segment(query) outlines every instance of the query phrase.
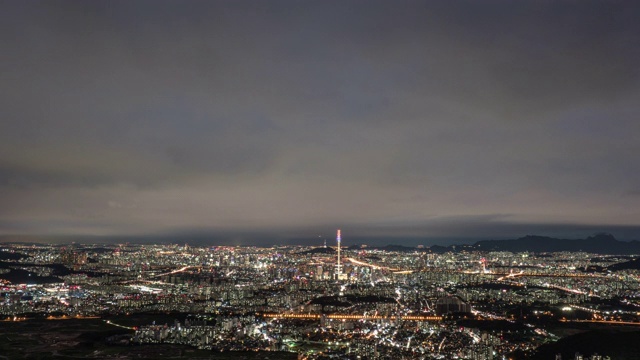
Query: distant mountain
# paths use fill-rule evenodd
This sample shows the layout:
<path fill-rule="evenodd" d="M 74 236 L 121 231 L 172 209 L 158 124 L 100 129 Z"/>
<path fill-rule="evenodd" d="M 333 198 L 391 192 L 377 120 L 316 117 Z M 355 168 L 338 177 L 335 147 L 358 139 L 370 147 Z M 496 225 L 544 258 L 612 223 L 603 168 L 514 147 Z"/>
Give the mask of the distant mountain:
<path fill-rule="evenodd" d="M 434 245 L 428 248 L 428 249 L 430 252 L 442 254 L 450 251 L 454 251 L 451 246 L 444 246 L 438 245 Z"/>
<path fill-rule="evenodd" d="M 471 244 L 462 244 L 445 246 L 441 245 L 433 245 L 429 247 L 416 247 L 393 244 L 382 246 L 369 246 L 362 244 L 354 244 L 342 249 L 351 251 L 370 250 L 376 250 L 392 252 L 417 252 L 441 254 L 448 252 L 475 251 L 498 251 L 521 252 L 549 253 L 554 252 L 576 252 L 580 251 L 605 255 L 640 255 L 640 241 L 619 241 L 612 234 L 601 233 L 582 239 L 564 239 L 533 235 L 528 235 L 517 239 L 505 240 L 484 240 Z M 332 247 L 318 247 L 302 252 L 302 254 L 336 254 L 336 249 Z M 640 259 L 637 264 L 629 264 L 629 266 L 640 266 Z"/>
<path fill-rule="evenodd" d="M 640 241 L 629 241 L 631 242 L 618 241 L 613 235 L 604 233 L 592 236 L 585 239 L 562 239 L 543 236 L 529 235 L 517 239 L 507 240 L 485 240 L 479 241 L 471 245 L 466 244 L 445 246 L 439 245 L 435 245 L 423 248 L 409 247 L 400 245 L 372 246 L 366 247 L 367 250 L 378 250 L 394 252 L 420 252 L 439 253 L 467 251 L 499 251 L 522 252 L 534 252 L 538 253 L 551 252 L 576 252 L 581 251 L 599 254 L 619 255 L 640 254 Z M 355 250 L 362 249 L 361 245 L 354 245 L 348 249 Z"/>
<path fill-rule="evenodd" d="M 423 251 L 426 249 L 421 248 L 402 246 L 404 245 L 397 245 L 391 244 L 384 246 L 364 246 L 364 248 L 361 244 L 357 244 L 351 246 L 346 249 L 351 250 L 378 250 L 394 252 L 406 252 Z"/>
<path fill-rule="evenodd" d="M 616 239 L 610 234 L 598 234 L 584 239 L 562 239 L 540 236 L 530 235 L 514 240 L 486 240 L 477 242 L 471 247 L 475 250 L 482 251 L 501 251 L 522 252 L 526 251 L 535 252 L 560 252 L 564 251 L 573 252 L 580 251 L 603 254 L 640 254 L 640 241 L 623 242 Z"/>
<path fill-rule="evenodd" d="M 424 249 L 418 249 L 414 247 L 408 247 L 400 245 L 387 245 L 383 247 L 375 247 L 376 249 L 381 250 L 393 252 L 409 252 L 420 251 Z"/>
<path fill-rule="evenodd" d="M 607 255 L 621 255 L 640 254 L 640 241 L 619 241 L 611 234 L 602 233 L 583 239 L 562 239 L 543 236 L 529 235 L 517 239 L 507 240 L 484 240 L 476 242 L 472 245 L 466 244 L 445 246 L 439 245 L 434 245 L 430 247 L 418 248 L 399 245 L 373 246 L 366 247 L 367 250 L 378 250 L 394 252 L 418 252 L 439 253 L 467 251 L 499 251 L 522 252 L 534 252 L 538 253 L 553 252 L 575 252 L 582 251 L 592 253 Z M 360 245 L 354 245 L 348 248 L 351 250 L 359 250 L 364 248 Z M 640 266 L 640 259 L 638 264 L 629 264 L 629 266 Z"/>
<path fill-rule="evenodd" d="M 306 251 L 300 253 L 302 254 L 335 254 L 337 251 L 331 247 L 317 247 Z"/>

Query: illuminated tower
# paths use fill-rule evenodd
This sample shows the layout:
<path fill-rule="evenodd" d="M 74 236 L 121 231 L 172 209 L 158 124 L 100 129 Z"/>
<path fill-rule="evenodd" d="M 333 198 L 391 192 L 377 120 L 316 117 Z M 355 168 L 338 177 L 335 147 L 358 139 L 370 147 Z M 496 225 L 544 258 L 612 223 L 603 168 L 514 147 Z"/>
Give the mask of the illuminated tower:
<path fill-rule="evenodd" d="M 341 280 L 345 278 L 344 277 L 342 273 L 341 254 L 341 230 L 337 229 L 337 239 L 336 237 L 337 244 L 337 262 L 335 272 L 335 277 L 337 280 Z"/>

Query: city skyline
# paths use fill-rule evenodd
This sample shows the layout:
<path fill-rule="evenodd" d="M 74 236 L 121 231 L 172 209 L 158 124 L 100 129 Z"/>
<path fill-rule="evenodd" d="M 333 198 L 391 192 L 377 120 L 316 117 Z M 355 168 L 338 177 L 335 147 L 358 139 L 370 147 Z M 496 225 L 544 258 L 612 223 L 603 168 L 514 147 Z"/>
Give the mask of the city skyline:
<path fill-rule="evenodd" d="M 174 238 L 207 237 L 245 245 L 301 239 L 309 244 L 321 236 L 329 238 L 340 227 L 350 238 L 411 245 L 496 238 L 515 238 L 532 233 L 574 239 L 605 231 L 623 240 L 639 240 L 640 154 L 640 45 L 639 4 L 631 1 L 591 2 L 432 1 L 213 2 L 195 1 L 24 2 L 3 1 L 0 16 L 1 75 L 0 170 L 0 237 L 74 236 Z"/>
<path fill-rule="evenodd" d="M 479 360 L 513 359 L 524 360 L 563 358 L 583 360 L 637 359 L 639 276 L 638 248 L 603 247 L 571 251 L 565 245 L 555 249 L 497 251 L 494 241 L 482 246 L 457 250 L 357 247 L 344 247 L 338 264 L 338 249 L 308 246 L 192 246 L 184 244 L 72 244 L 65 246 L 46 244 L 3 244 L 0 248 L 0 329 L 6 357 L 20 359 L 74 353 L 74 358 L 91 359 L 112 353 L 124 359 L 171 357 L 182 359 L 217 357 L 219 352 L 250 358 L 327 360 L 332 359 L 429 359 L 455 358 Z M 341 243 L 341 232 L 337 233 L 336 244 Z M 85 338 L 90 342 L 68 341 Z"/>

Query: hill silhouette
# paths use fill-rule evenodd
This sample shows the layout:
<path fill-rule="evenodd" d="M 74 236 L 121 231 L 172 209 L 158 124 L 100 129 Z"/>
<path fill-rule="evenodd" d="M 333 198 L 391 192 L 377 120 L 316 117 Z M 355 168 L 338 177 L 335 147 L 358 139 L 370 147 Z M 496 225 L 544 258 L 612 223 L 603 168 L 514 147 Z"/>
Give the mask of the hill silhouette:
<path fill-rule="evenodd" d="M 535 252 L 575 252 L 580 251 L 603 254 L 640 254 L 640 241 L 634 241 L 627 242 L 619 241 L 611 234 L 598 234 L 584 239 L 561 239 L 542 236 L 530 235 L 514 240 L 486 240 L 477 242 L 471 247 L 475 250 L 484 251 L 501 251 L 522 252 L 526 251 Z"/>
<path fill-rule="evenodd" d="M 478 241 L 473 244 L 464 244 L 444 246 L 439 244 L 428 247 L 412 247 L 400 245 L 372 246 L 366 247 L 367 250 L 377 250 L 395 252 L 416 252 L 439 253 L 467 251 L 494 251 L 527 252 L 545 253 L 556 252 L 586 252 L 607 255 L 627 255 L 640 254 L 640 241 L 619 241 L 612 234 L 601 233 L 582 239 L 565 239 L 534 235 L 528 235 L 517 239 L 503 240 L 484 240 Z M 332 253 L 336 250 L 331 248 L 316 248 L 306 253 Z M 358 244 L 346 248 L 350 250 L 360 250 L 364 248 Z M 634 263 L 628 266 L 636 266 Z"/>

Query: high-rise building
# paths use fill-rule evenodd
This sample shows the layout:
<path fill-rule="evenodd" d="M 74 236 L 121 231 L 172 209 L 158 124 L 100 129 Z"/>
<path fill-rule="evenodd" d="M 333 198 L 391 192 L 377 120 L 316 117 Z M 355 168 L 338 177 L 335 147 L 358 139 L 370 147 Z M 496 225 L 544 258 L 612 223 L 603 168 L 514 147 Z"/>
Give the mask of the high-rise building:
<path fill-rule="evenodd" d="M 463 301 L 459 297 L 453 296 L 447 296 L 441 298 L 437 300 L 435 307 L 436 307 L 436 313 L 439 315 L 444 315 L 450 313 L 471 313 L 471 306 Z"/>
<path fill-rule="evenodd" d="M 341 261 L 341 231 L 339 228 L 337 231 L 337 239 L 336 237 L 337 245 L 337 261 L 335 271 L 335 279 L 338 280 L 346 280 L 346 276 L 343 272 Z"/>

